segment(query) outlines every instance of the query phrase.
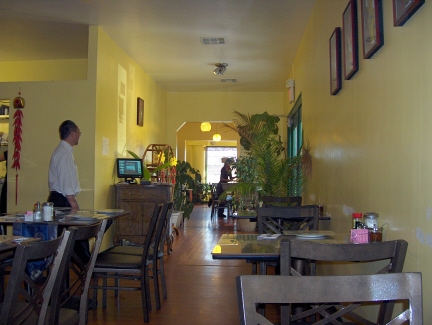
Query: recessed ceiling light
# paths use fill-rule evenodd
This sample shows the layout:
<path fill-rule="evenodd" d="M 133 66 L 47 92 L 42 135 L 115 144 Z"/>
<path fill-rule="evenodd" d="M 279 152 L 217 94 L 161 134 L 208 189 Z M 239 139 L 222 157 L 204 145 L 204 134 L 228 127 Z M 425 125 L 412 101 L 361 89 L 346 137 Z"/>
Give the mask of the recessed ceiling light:
<path fill-rule="evenodd" d="M 202 44 L 205 45 L 222 45 L 226 43 L 225 40 L 225 38 L 217 37 L 201 37 L 200 39 Z"/>

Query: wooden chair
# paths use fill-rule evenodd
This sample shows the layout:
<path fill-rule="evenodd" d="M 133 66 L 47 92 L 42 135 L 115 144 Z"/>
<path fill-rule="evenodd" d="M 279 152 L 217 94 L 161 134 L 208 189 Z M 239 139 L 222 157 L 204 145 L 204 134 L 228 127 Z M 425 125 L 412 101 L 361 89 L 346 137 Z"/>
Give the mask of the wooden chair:
<path fill-rule="evenodd" d="M 362 264 L 379 261 L 383 261 L 376 272 L 377 274 L 390 273 L 398 273 L 402 272 L 408 244 L 405 240 L 398 240 L 365 244 L 326 244 L 303 240 L 282 240 L 280 251 L 280 269 L 282 275 L 316 275 L 316 263 L 319 262 L 345 263 L 352 262 L 359 266 Z M 385 324 L 390 321 L 394 306 L 394 302 L 389 302 L 381 304 L 377 320 L 379 324 Z M 301 318 L 304 314 L 300 313 L 295 315 L 288 308 L 282 308 L 282 315 L 283 319 L 289 318 L 294 319 Z M 366 322 L 367 321 L 356 314 L 356 317 Z M 360 268 L 361 273 L 365 271 Z M 304 313 L 308 314 L 307 309 Z"/>
<path fill-rule="evenodd" d="M 147 265 L 148 261 L 151 244 L 154 240 L 155 232 L 158 219 L 162 213 L 162 205 L 156 204 L 153 213 L 145 240 L 141 256 L 133 255 L 114 254 L 107 252 L 100 253 L 97 257 L 93 272 L 96 284 L 89 287 L 93 289 L 93 308 L 96 308 L 98 288 L 103 290 L 103 308 L 106 308 L 106 290 L 115 290 L 116 294 L 121 290 L 141 290 L 143 314 L 145 324 L 149 322 L 149 314 L 148 312 L 151 307 L 150 301 L 149 278 L 149 269 Z M 132 280 L 139 281 L 140 286 L 129 286 L 120 284 L 120 280 Z M 114 285 L 108 285 L 107 278 L 115 279 Z M 97 282 L 100 276 L 103 280 L 102 286 Z M 164 204 L 165 213 L 167 213 L 168 207 L 168 203 Z"/>
<path fill-rule="evenodd" d="M 211 197 L 212 201 L 211 208 L 211 219 L 216 215 L 218 214 L 219 209 L 226 210 L 224 209 L 228 209 L 228 206 L 224 204 L 220 205 L 220 202 L 218 197 L 219 195 L 217 189 L 218 183 L 212 183 L 211 186 Z"/>
<path fill-rule="evenodd" d="M 422 325 L 422 286 L 420 273 L 393 273 L 388 274 L 338 276 L 323 276 L 307 277 L 248 275 L 236 277 L 240 320 L 241 325 L 271 325 L 270 321 L 257 311 L 257 304 L 265 303 L 280 304 L 301 304 L 306 303 L 314 305 L 319 304 L 318 310 L 311 311 L 311 313 L 326 312 L 326 317 L 310 323 L 319 325 L 330 324 L 339 324 L 338 319 L 345 317 L 350 318 L 349 314 L 364 303 L 373 304 L 379 304 L 384 302 L 407 301 L 408 307 L 404 304 L 404 311 L 392 319 L 391 325 L 397 325 L 406 324 L 407 319 L 411 325 Z M 354 303 L 333 313 L 327 304 L 332 302 L 343 303 Z M 388 322 L 380 324 L 391 324 Z"/>
<path fill-rule="evenodd" d="M 73 248 L 73 233 L 70 231 L 65 231 L 61 236 L 53 240 L 37 242 L 28 242 L 20 243 L 17 247 L 6 292 L 6 298 L 1 308 L 0 324 L 4 325 L 23 324 L 78 324 L 79 320 L 79 316 L 76 311 L 67 309 L 57 309 L 64 273 Z M 54 263 L 51 263 L 48 278 L 44 283 L 37 283 L 26 273 L 26 267 L 28 262 L 41 259 L 52 259 Z M 54 315 L 58 315 L 56 320 Z"/>
<path fill-rule="evenodd" d="M 87 323 L 88 309 L 88 294 L 94 266 L 101 246 L 107 223 L 107 219 L 105 219 L 100 222 L 89 226 L 79 226 L 69 227 L 69 230 L 74 230 L 74 243 L 79 240 L 83 241 L 84 240 L 88 241 L 92 240 L 91 254 L 88 262 L 82 261 L 78 254 L 73 250 L 71 254 L 66 272 L 72 272 L 74 280 L 66 285 L 66 290 L 63 291 L 61 297 L 61 308 L 71 308 L 79 311 L 80 319 L 79 324 L 84 325 Z M 65 278 L 69 279 L 69 275 Z"/>
<path fill-rule="evenodd" d="M 278 233 L 283 234 L 283 230 L 318 230 L 319 222 L 319 207 L 316 205 L 309 205 L 305 206 L 277 206 L 261 207 L 257 209 L 257 226 L 259 234 L 268 233 Z"/>
<path fill-rule="evenodd" d="M 302 204 L 302 198 L 301 196 L 291 197 L 283 197 L 267 196 L 263 196 L 261 199 L 262 202 L 264 207 L 273 206 L 301 206 Z"/>
<path fill-rule="evenodd" d="M 159 277 L 162 285 L 162 294 L 164 299 L 167 299 L 167 290 L 165 277 L 163 255 L 164 257 L 164 239 L 166 236 L 168 230 L 169 222 L 173 208 L 173 202 L 169 202 L 166 207 L 167 211 L 166 215 L 164 207 L 162 210 L 162 217 L 160 217 L 156 228 L 155 241 L 151 245 L 150 252 L 149 250 L 148 264 L 152 266 L 151 268 L 154 287 L 156 306 L 156 310 L 161 308 L 159 284 Z M 107 251 L 107 253 L 116 254 L 121 254 L 142 256 L 144 247 L 140 246 L 115 246 Z M 155 247 L 159 247 L 155 255 Z"/>

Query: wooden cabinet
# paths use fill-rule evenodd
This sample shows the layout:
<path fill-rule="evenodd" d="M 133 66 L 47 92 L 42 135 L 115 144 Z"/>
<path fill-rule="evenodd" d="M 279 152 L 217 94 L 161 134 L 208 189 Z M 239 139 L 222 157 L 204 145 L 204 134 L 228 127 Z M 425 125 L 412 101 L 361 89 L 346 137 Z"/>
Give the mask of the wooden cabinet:
<path fill-rule="evenodd" d="M 172 199 L 172 184 L 140 185 L 119 184 L 115 186 L 116 202 L 116 208 L 130 211 L 129 215 L 117 219 L 117 235 L 116 237 L 118 241 L 124 239 L 136 244 L 143 244 L 148 228 L 155 204 L 170 202 Z"/>

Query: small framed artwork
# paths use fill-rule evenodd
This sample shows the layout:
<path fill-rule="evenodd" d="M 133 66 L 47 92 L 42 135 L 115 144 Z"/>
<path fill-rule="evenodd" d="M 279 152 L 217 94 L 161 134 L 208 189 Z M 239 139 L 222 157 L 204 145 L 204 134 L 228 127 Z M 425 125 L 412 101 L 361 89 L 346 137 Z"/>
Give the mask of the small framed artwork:
<path fill-rule="evenodd" d="M 363 46 L 363 58 L 368 59 L 372 57 L 384 44 L 383 23 L 382 0 L 361 0 L 361 14 L 362 24 Z"/>
<path fill-rule="evenodd" d="M 137 100 L 137 125 L 139 126 L 143 126 L 144 118 L 144 100 L 138 97 Z"/>
<path fill-rule="evenodd" d="M 343 39 L 344 71 L 344 76 L 345 80 L 351 79 L 358 70 L 358 66 L 359 62 L 358 57 L 358 38 L 357 15 L 357 7 L 356 0 L 350 0 L 343 14 Z"/>
<path fill-rule="evenodd" d="M 342 87 L 341 72 L 341 27 L 336 27 L 329 40 L 329 46 L 330 68 L 330 91 L 331 95 L 336 95 L 340 91 Z"/>
<path fill-rule="evenodd" d="M 393 19 L 394 25 L 395 27 L 399 26 L 403 26 L 408 19 L 425 3 L 425 0 L 393 0 Z"/>

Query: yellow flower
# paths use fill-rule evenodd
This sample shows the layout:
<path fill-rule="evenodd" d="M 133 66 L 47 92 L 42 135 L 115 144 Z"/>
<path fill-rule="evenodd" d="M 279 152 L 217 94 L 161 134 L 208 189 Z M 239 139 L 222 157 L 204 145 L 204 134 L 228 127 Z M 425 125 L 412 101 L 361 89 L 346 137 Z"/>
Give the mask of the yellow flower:
<path fill-rule="evenodd" d="M 173 156 L 170 160 L 170 166 L 176 166 L 177 164 L 177 159 L 174 157 Z"/>

